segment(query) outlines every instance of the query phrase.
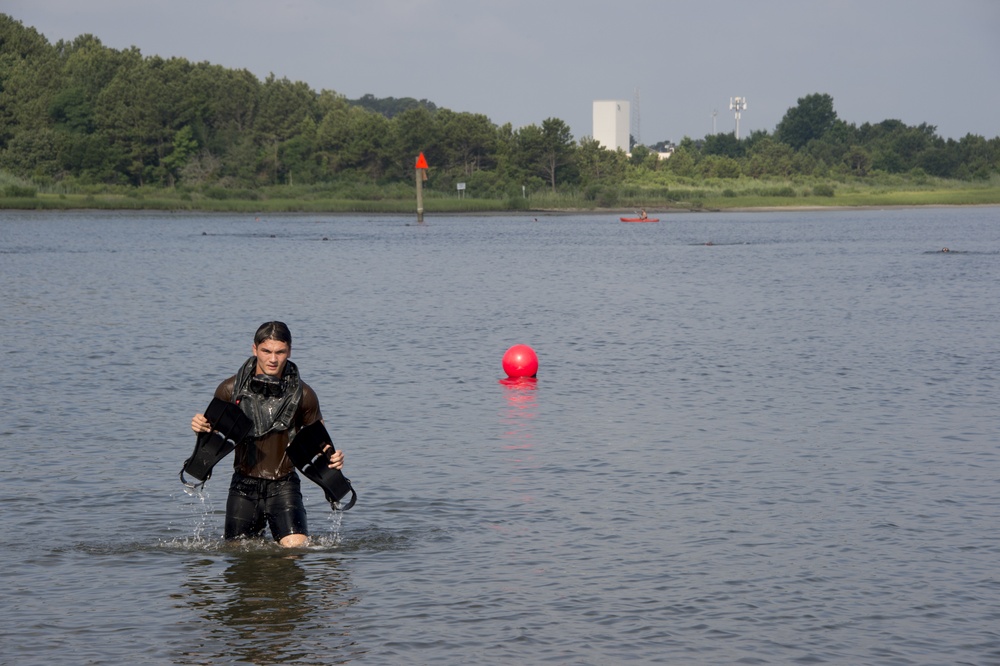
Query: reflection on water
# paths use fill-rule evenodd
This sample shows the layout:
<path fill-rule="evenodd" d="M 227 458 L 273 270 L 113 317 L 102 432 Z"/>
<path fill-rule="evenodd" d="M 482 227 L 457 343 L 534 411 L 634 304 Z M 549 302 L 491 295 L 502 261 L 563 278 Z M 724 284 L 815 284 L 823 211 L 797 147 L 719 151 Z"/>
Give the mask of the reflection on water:
<path fill-rule="evenodd" d="M 348 627 L 343 620 L 343 609 L 356 601 L 350 596 L 345 574 L 337 559 L 331 558 L 309 560 L 305 554 L 277 552 L 275 547 L 243 544 L 228 556 L 221 574 L 216 559 L 193 560 L 186 565 L 185 593 L 181 597 L 183 606 L 195 610 L 207 623 L 207 630 L 200 635 L 198 643 L 183 650 L 183 655 L 194 663 L 243 662 L 257 664 L 286 663 L 333 663 L 355 655 L 355 646 Z"/>
<path fill-rule="evenodd" d="M 510 454 L 509 467 L 502 472 L 505 476 L 509 475 L 510 488 L 512 492 L 511 502 L 517 504 L 532 503 L 535 499 L 534 495 L 536 491 L 521 475 L 522 470 L 536 465 L 534 421 L 537 415 L 538 380 L 534 377 L 502 378 L 498 383 L 504 388 L 505 406 L 500 417 L 500 424 L 502 431 L 503 450 Z M 494 525 L 492 529 L 504 529 Z"/>
<path fill-rule="evenodd" d="M 279 650 L 289 644 L 288 638 L 308 612 L 306 577 L 299 563 L 301 555 L 251 551 L 238 554 L 226 568 L 220 581 L 213 573 L 211 578 L 199 576 L 197 563 L 188 566 L 191 605 L 203 612 L 206 618 L 232 629 L 239 638 L 245 640 L 255 635 L 259 641 L 272 643 Z M 339 583 L 336 572 L 331 572 L 330 581 Z"/>
<path fill-rule="evenodd" d="M 501 416 L 501 421 L 505 443 L 505 449 L 531 449 L 533 435 L 531 424 L 537 413 L 537 377 L 501 378 L 498 383 L 505 388 L 506 408 Z"/>

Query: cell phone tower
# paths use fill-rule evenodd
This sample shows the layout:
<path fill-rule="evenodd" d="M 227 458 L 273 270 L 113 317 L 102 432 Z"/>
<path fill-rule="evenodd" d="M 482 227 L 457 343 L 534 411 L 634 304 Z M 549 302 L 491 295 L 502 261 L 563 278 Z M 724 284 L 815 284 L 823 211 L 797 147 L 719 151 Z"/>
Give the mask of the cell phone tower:
<path fill-rule="evenodd" d="M 731 97 L 730 108 L 735 114 L 735 136 L 738 141 L 740 137 L 739 124 L 741 116 L 741 112 L 747 108 L 747 101 L 745 97 Z"/>
<path fill-rule="evenodd" d="M 634 90 L 634 94 L 633 103 L 631 111 L 631 123 L 632 135 L 634 139 L 635 145 L 641 145 L 641 125 L 640 102 L 640 91 L 637 86 Z"/>

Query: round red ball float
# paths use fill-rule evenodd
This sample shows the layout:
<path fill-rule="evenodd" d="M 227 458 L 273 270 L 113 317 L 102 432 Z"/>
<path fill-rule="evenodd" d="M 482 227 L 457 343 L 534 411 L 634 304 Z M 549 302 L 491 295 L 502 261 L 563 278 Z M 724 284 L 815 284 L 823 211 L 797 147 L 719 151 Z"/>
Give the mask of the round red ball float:
<path fill-rule="evenodd" d="M 523 344 L 517 344 L 508 349 L 503 357 L 502 364 L 505 373 L 512 379 L 524 377 L 535 377 L 538 369 L 538 360 L 534 351 L 530 346 Z"/>

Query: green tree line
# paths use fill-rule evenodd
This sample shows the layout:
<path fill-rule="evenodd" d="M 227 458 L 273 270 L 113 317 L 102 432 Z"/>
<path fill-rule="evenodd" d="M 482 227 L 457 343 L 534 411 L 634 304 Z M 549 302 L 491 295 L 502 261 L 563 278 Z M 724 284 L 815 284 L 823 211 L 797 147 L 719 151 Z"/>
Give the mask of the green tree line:
<path fill-rule="evenodd" d="M 733 134 L 713 134 L 697 141 L 685 137 L 667 160 L 645 146 L 635 146 L 631 154 L 606 150 L 589 136 L 575 141 L 566 123 L 554 117 L 521 128 L 495 124 L 484 114 L 451 111 L 424 100 L 364 97 L 357 100 L 273 75 L 261 80 L 248 71 L 178 58 L 143 56 L 137 48 L 112 50 L 91 34 L 52 44 L 34 29 L 0 13 L 0 170 L 40 183 L 243 189 L 274 185 L 412 183 L 415 156 L 423 151 L 433 170 L 430 187 L 449 192 L 461 181 L 479 196 L 517 196 L 523 191 L 574 189 L 597 193 L 659 173 L 661 177 L 706 178 L 869 177 L 876 174 L 920 172 L 945 178 L 978 180 L 1000 172 L 1000 141 L 970 134 L 958 141 L 939 138 L 933 125 L 908 126 L 896 119 L 858 126 L 838 120 L 830 95 L 809 94 L 790 109 L 772 133 L 760 130 L 739 141 Z"/>
<path fill-rule="evenodd" d="M 785 177 L 797 174 L 821 177 L 848 175 L 862 178 L 877 172 L 896 174 L 916 172 L 937 177 L 967 180 L 988 180 L 993 173 L 1000 172 L 1000 138 L 987 139 L 981 136 L 968 134 L 958 141 L 939 137 L 934 126 L 925 123 L 909 127 L 901 121 L 889 119 L 878 123 L 849 124 L 838 118 L 831 95 L 816 93 L 798 99 L 796 106 L 789 109 L 772 134 L 762 131 L 754 132 L 744 140 L 737 140 L 733 134 L 710 135 L 698 143 L 686 138 L 680 145 L 670 166 L 679 174 L 726 178 L 740 174 L 755 178 L 768 176 Z"/>

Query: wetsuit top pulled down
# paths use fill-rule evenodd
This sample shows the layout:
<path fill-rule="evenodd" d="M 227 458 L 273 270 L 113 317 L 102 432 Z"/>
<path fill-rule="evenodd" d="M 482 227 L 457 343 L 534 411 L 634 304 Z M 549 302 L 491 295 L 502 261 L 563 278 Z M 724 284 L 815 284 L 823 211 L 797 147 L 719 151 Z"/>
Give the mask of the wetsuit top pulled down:
<path fill-rule="evenodd" d="M 286 445 L 299 429 L 322 419 L 318 399 L 313 389 L 299 379 L 297 367 L 290 361 L 286 362 L 281 381 L 263 376 L 254 376 L 256 357 L 251 357 L 235 375 L 223 381 L 215 391 L 215 398 L 238 404 L 243 412 L 254 421 L 253 434 L 235 448 L 234 470 L 246 476 L 271 480 L 283 478 L 296 469 L 285 453 Z"/>

